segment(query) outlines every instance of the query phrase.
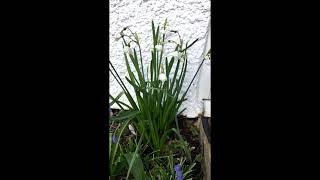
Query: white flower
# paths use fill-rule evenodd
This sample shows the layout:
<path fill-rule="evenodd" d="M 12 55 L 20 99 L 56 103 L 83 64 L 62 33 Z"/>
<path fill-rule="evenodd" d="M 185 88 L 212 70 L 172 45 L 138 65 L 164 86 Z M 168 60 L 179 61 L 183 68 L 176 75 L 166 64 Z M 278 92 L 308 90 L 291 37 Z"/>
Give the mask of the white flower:
<path fill-rule="evenodd" d="M 165 34 L 169 32 L 170 30 L 167 26 L 166 29 L 161 29 L 160 33 L 161 32 L 163 34 Z"/>
<path fill-rule="evenodd" d="M 157 51 L 162 51 L 162 45 L 156 45 L 155 48 Z"/>
<path fill-rule="evenodd" d="M 174 52 L 170 54 L 174 57 L 178 57 L 179 56 L 179 52 L 178 51 L 174 51 Z"/>
<path fill-rule="evenodd" d="M 166 75 L 164 73 L 160 73 L 159 76 L 159 80 L 163 82 L 165 82 L 167 79 Z"/>
<path fill-rule="evenodd" d="M 117 36 L 116 34 L 115 41 L 116 41 L 120 40 L 122 37 L 119 33 Z"/>
<path fill-rule="evenodd" d="M 124 46 L 124 52 L 130 54 L 132 54 L 132 49 L 130 47 L 126 46 Z"/>
<path fill-rule="evenodd" d="M 136 135 L 136 133 L 132 125 L 130 123 L 129 126 L 128 126 L 130 131 L 131 131 L 132 134 Z"/>
<path fill-rule="evenodd" d="M 177 51 L 174 51 L 174 52 L 170 54 L 176 59 L 180 59 L 182 55 L 182 53 Z"/>

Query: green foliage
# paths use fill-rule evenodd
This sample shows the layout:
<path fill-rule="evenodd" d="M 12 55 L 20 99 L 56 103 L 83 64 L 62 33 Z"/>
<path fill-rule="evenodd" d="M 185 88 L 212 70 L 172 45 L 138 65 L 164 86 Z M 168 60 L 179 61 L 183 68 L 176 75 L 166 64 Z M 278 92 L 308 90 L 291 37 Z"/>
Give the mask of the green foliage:
<path fill-rule="evenodd" d="M 192 136 L 198 136 L 200 132 L 199 133 L 199 129 L 195 126 L 192 124 L 195 122 L 191 121 L 186 121 L 187 127 L 191 132 L 192 134 Z"/>
<path fill-rule="evenodd" d="M 141 141 L 143 136 L 141 136 L 139 142 L 136 146 L 134 153 L 130 152 L 125 154 L 125 156 L 127 160 L 129 167 L 127 174 L 127 178 L 128 180 L 129 176 L 131 172 L 133 176 L 136 180 L 141 179 L 146 179 L 146 175 L 145 173 L 143 164 L 139 154 L 140 147 L 141 145 Z M 134 170 L 132 170 L 132 167 L 134 167 Z"/>
<path fill-rule="evenodd" d="M 172 179 L 172 180 L 176 179 L 176 173 L 174 169 L 174 167 L 176 164 L 180 164 L 184 175 L 184 179 L 187 179 L 191 177 L 193 169 L 196 164 L 195 162 L 190 164 L 186 163 L 186 159 L 182 157 L 178 161 L 176 157 L 175 159 L 173 154 L 171 154 L 167 156 L 161 156 L 153 158 L 150 159 L 150 163 L 154 164 L 152 169 L 150 169 L 149 174 L 152 177 L 160 177 L 160 179 Z"/>
<path fill-rule="evenodd" d="M 146 75 L 144 72 L 142 56 L 140 44 L 140 40 L 137 34 L 132 32 L 128 27 L 121 32 L 124 50 L 124 57 L 129 77 L 125 77 L 126 81 L 134 88 L 134 95 L 130 93 L 128 89 L 117 72 L 112 63 L 110 61 L 110 72 L 122 88 L 123 92 L 115 98 L 110 96 L 113 101 L 118 104 L 120 108 L 126 107 L 130 114 L 123 118 L 120 116 L 110 120 L 117 121 L 127 119 L 127 116 L 131 116 L 133 125 L 140 135 L 145 131 L 143 142 L 149 144 L 153 150 L 161 150 L 168 136 L 173 133 L 172 127 L 174 123 L 175 118 L 182 103 L 186 100 L 185 96 L 193 80 L 191 81 L 189 87 L 182 95 L 181 92 L 188 66 L 187 49 L 191 47 L 198 39 L 190 44 L 186 43 L 184 47 L 183 41 L 177 31 L 173 31 L 179 35 L 180 41 L 179 43 L 173 41 L 169 41 L 176 44 L 175 54 L 172 58 L 163 57 L 164 49 L 166 42 L 166 34 L 160 34 L 160 26 L 155 26 L 152 20 L 152 31 L 153 49 L 151 52 L 151 58 Z M 129 102 L 128 104 L 119 100 L 119 98 L 123 93 Z M 130 48 L 132 42 L 136 44 L 138 48 Z M 168 24 L 165 21 L 165 26 Z"/>
<path fill-rule="evenodd" d="M 203 60 L 185 92 L 182 92 L 182 88 L 187 71 L 188 64 L 187 51 L 198 39 L 189 44 L 184 42 L 177 31 L 170 31 L 176 33 L 179 37 L 179 43 L 171 40 L 166 40 L 166 34 L 160 33 L 160 30 L 167 30 L 168 24 L 166 19 L 163 27 L 155 26 L 152 20 L 152 35 L 153 47 L 151 53 L 151 58 L 145 69 L 142 58 L 140 39 L 137 33 L 133 33 L 130 28 L 126 27 L 120 32 L 124 50 L 124 58 L 128 74 L 125 79 L 133 89 L 133 94 L 130 92 L 115 68 L 109 61 L 111 74 L 122 88 L 122 92 L 114 97 L 110 94 L 111 104 L 117 104 L 121 109 L 120 113 L 115 116 L 110 118 L 109 124 L 118 124 L 115 131 L 109 133 L 109 164 L 111 175 L 114 176 L 119 175 L 126 176 L 126 179 L 145 180 L 158 180 L 158 178 L 172 180 L 176 179 L 174 167 L 176 164 L 180 164 L 183 172 L 184 178 L 188 180 L 192 175 L 193 168 L 200 160 L 202 156 L 197 156 L 195 160 L 192 160 L 190 147 L 180 134 L 176 115 L 182 113 L 178 111 L 185 100 L 185 96 L 191 85 L 203 62 Z M 173 57 L 164 57 L 164 48 L 167 43 L 175 43 L 175 48 Z M 136 134 L 127 135 L 129 123 L 134 127 Z M 167 140 L 172 138 L 173 133 L 177 135 L 178 139 L 174 139 L 170 144 L 166 144 Z M 120 100 L 120 96 L 125 96 L 129 103 L 126 103 Z M 111 141 L 114 135 L 119 139 L 115 142 Z M 136 44 L 138 48 L 132 48 L 132 43 Z M 148 149 L 149 154 L 145 152 Z"/>
<path fill-rule="evenodd" d="M 127 126 L 130 121 L 125 122 L 127 123 L 120 124 L 115 132 L 109 132 L 109 162 L 110 174 L 113 176 L 120 175 L 125 168 L 126 167 L 126 163 L 123 154 L 123 149 L 122 151 L 120 140 L 121 142 L 121 137 L 123 133 L 124 130 Z M 118 141 L 117 142 L 113 142 L 112 137 L 114 135 L 118 137 Z"/>

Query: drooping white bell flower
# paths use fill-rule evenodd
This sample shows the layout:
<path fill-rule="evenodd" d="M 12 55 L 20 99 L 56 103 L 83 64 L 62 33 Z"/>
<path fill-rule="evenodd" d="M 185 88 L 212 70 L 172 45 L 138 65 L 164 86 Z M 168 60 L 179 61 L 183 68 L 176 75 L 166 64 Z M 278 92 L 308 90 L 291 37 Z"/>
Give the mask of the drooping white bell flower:
<path fill-rule="evenodd" d="M 132 54 L 133 53 L 131 48 L 127 46 L 124 46 L 124 52 L 130 54 Z"/>
<path fill-rule="evenodd" d="M 159 80 L 163 82 L 164 82 L 168 79 L 167 78 L 165 73 L 160 73 L 159 76 Z"/>
<path fill-rule="evenodd" d="M 130 123 L 128 127 L 132 134 L 136 135 L 136 133 L 132 125 Z"/>
<path fill-rule="evenodd" d="M 182 57 L 182 53 L 177 51 L 175 51 L 172 53 L 171 54 L 176 60 L 178 60 Z"/>
<path fill-rule="evenodd" d="M 179 52 L 177 51 L 173 51 L 175 52 L 171 53 L 172 56 L 176 58 L 177 57 L 179 56 Z"/>
<path fill-rule="evenodd" d="M 116 34 L 115 41 L 119 41 L 122 37 L 119 33 L 117 36 Z"/>
<path fill-rule="evenodd" d="M 170 30 L 168 26 L 167 25 L 166 29 L 162 29 L 160 30 L 161 34 L 168 34 L 166 33 L 170 32 Z"/>
<path fill-rule="evenodd" d="M 162 51 L 162 45 L 156 45 L 155 48 L 157 51 Z"/>

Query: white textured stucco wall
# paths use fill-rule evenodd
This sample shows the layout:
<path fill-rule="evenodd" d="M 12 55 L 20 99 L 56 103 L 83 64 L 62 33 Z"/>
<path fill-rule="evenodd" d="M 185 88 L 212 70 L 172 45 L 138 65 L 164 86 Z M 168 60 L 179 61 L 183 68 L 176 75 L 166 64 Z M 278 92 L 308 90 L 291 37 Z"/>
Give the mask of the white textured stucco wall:
<path fill-rule="evenodd" d="M 109 51 L 110 60 L 114 65 L 120 75 L 124 78 L 126 74 L 126 70 L 121 41 L 115 41 L 116 35 L 121 31 L 123 27 L 128 26 L 135 32 L 137 32 L 142 40 L 142 53 L 143 59 L 146 64 L 150 61 L 150 50 L 152 41 L 151 20 L 154 20 L 155 24 L 163 23 L 166 18 L 168 18 L 169 26 L 173 29 L 178 30 L 182 38 L 186 41 L 191 42 L 199 37 L 199 41 L 188 50 L 188 68 L 183 89 L 186 89 L 197 69 L 200 63 L 206 40 L 206 34 L 210 17 L 210 0 L 109 0 L 110 12 L 109 31 L 110 47 Z M 187 95 L 188 100 L 183 105 L 180 109 L 187 108 L 184 112 L 184 115 L 191 117 L 196 117 L 202 110 L 202 104 L 198 97 L 198 87 L 199 73 Z M 110 73 L 110 92 L 112 95 L 116 95 L 122 90 Z"/>

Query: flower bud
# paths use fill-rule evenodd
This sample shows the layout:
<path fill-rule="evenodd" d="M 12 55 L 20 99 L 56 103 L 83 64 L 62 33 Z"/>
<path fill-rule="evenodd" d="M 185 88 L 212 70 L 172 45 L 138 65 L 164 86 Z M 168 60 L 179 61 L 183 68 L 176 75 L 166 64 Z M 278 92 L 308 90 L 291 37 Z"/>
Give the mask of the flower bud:
<path fill-rule="evenodd" d="M 132 54 L 132 49 L 130 47 L 126 46 L 124 46 L 124 52 L 130 54 Z"/>
<path fill-rule="evenodd" d="M 156 45 L 155 48 L 157 51 L 162 51 L 162 45 Z"/>
<path fill-rule="evenodd" d="M 159 76 L 159 80 L 163 82 L 165 82 L 167 79 L 166 75 L 164 73 L 160 73 Z"/>
<path fill-rule="evenodd" d="M 181 52 L 175 51 L 171 54 L 175 59 L 179 60 L 181 58 L 182 54 Z"/>

